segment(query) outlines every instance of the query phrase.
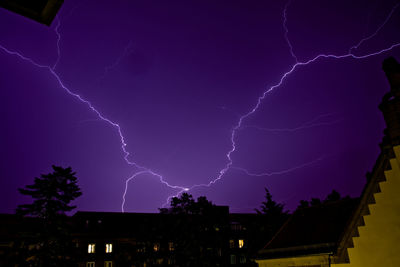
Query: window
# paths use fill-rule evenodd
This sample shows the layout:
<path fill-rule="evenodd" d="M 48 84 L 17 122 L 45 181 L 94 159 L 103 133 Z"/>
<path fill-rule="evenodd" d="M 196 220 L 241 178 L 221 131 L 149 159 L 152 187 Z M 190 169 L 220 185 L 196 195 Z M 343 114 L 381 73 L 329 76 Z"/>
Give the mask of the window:
<path fill-rule="evenodd" d="M 87 262 L 86 265 L 86 267 L 95 267 L 95 262 Z"/>
<path fill-rule="evenodd" d="M 105 248 L 105 252 L 108 253 L 112 253 L 112 248 L 113 248 L 111 243 L 107 243 Z"/>
<path fill-rule="evenodd" d="M 246 259 L 245 255 L 241 255 L 239 260 L 241 264 L 245 264 L 246 263 Z"/>
<path fill-rule="evenodd" d="M 136 244 L 136 248 L 137 252 L 142 253 L 146 252 L 146 244 L 142 242 L 137 242 Z"/>
<path fill-rule="evenodd" d="M 169 251 L 174 251 L 174 243 L 173 242 L 169 242 L 168 245 Z"/>
<path fill-rule="evenodd" d="M 231 222 L 230 226 L 232 231 L 241 231 L 242 229 L 242 227 L 240 223 L 236 222 Z"/>
<path fill-rule="evenodd" d="M 156 252 L 160 250 L 160 243 L 155 243 L 153 247 L 153 250 Z"/>
<path fill-rule="evenodd" d="M 238 246 L 239 248 L 243 248 L 244 246 L 244 240 L 243 239 L 239 239 L 238 242 Z"/>
<path fill-rule="evenodd" d="M 105 261 L 104 263 L 104 267 L 112 267 L 113 265 L 112 266 L 112 261 Z"/>
<path fill-rule="evenodd" d="M 232 240 L 229 240 L 229 247 L 231 248 L 235 248 L 235 244 L 234 240 L 230 239 Z"/>
<path fill-rule="evenodd" d="M 89 254 L 94 253 L 95 253 L 95 244 L 91 243 L 92 244 L 88 244 L 88 252 Z"/>
<path fill-rule="evenodd" d="M 230 255 L 230 263 L 232 264 L 236 264 L 236 255 Z"/>

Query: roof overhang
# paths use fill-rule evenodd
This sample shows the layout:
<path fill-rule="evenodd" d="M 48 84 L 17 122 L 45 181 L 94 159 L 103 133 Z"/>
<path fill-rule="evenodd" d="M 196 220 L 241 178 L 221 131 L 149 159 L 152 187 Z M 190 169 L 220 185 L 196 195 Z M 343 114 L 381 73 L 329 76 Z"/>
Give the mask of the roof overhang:
<path fill-rule="evenodd" d="M 44 24 L 48 26 L 50 25 L 57 14 L 59 10 L 63 3 L 63 0 L 0 0 L 0 7 L 2 7 L 13 12 L 34 20 L 40 23 Z"/>
<path fill-rule="evenodd" d="M 331 255 L 336 253 L 337 247 L 337 243 L 322 243 L 320 244 L 313 244 L 301 246 L 282 248 L 267 249 L 263 249 L 258 252 L 257 259 L 268 259 L 281 258 L 296 257 L 327 254 Z"/>

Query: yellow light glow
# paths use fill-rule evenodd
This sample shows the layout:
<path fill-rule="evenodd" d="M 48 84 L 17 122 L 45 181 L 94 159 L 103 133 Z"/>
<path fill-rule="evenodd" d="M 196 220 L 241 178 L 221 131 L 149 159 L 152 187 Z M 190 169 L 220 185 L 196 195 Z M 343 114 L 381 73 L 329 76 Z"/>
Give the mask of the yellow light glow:
<path fill-rule="evenodd" d="M 88 253 L 93 254 L 91 253 L 95 253 L 95 244 L 88 244 Z"/>
<path fill-rule="evenodd" d="M 106 253 L 112 253 L 112 244 L 111 243 L 107 243 L 106 246 Z"/>
<path fill-rule="evenodd" d="M 173 242 L 169 242 L 168 244 L 169 248 L 169 251 L 174 251 L 174 243 Z"/>
<path fill-rule="evenodd" d="M 244 244 L 244 240 L 240 239 L 238 241 L 238 246 L 239 248 L 243 248 Z"/>

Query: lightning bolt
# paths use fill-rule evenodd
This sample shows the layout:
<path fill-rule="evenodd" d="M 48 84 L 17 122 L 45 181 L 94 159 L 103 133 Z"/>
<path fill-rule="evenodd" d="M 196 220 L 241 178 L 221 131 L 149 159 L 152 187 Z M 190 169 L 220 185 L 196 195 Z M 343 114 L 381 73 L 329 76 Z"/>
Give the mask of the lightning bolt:
<path fill-rule="evenodd" d="M 35 67 L 42 69 L 46 71 L 54 78 L 55 78 L 59 86 L 67 93 L 71 96 L 87 106 L 98 118 L 114 128 L 117 132 L 119 136 L 122 150 L 124 155 L 124 159 L 128 165 L 135 167 L 139 171 L 127 179 L 125 185 L 126 185 L 123 196 L 123 202 L 121 208 L 122 212 L 124 212 L 125 196 L 126 195 L 129 181 L 130 181 L 139 175 L 147 174 L 158 178 L 160 182 L 171 189 L 176 189 L 181 190 L 178 192 L 187 191 L 188 189 L 187 187 L 172 185 L 164 180 L 163 176 L 148 168 L 140 165 L 134 162 L 129 160 L 130 153 L 127 151 L 126 146 L 125 138 L 122 132 L 121 128 L 119 124 L 109 119 L 100 112 L 91 102 L 84 98 L 80 95 L 70 90 L 64 83 L 60 77 L 56 72 L 55 69 L 59 61 L 60 61 L 61 53 L 60 45 L 61 35 L 59 31 L 60 21 L 57 17 L 57 24 L 55 28 L 55 32 L 57 36 L 57 58 L 55 62 L 52 66 L 50 65 L 41 64 L 17 51 L 11 50 L 0 44 L 0 49 L 4 52 L 12 56 L 15 56 L 24 61 L 29 63 Z"/>
<path fill-rule="evenodd" d="M 122 197 L 123 201 L 121 207 L 123 213 L 126 200 L 126 195 L 128 190 L 128 186 L 129 182 L 137 177 L 137 176 L 147 174 L 158 177 L 160 182 L 161 183 L 172 189 L 179 189 L 178 193 L 174 195 L 168 197 L 166 201 L 162 206 L 163 207 L 164 207 L 169 203 L 170 199 L 181 194 L 182 193 L 186 191 L 189 191 L 189 188 L 185 187 L 179 186 L 170 185 L 169 183 L 165 181 L 161 175 L 154 172 L 149 169 L 148 169 L 137 172 L 127 179 L 125 183 L 125 187 L 124 192 Z"/>
<path fill-rule="evenodd" d="M 384 26 L 390 18 L 399 4 L 394 6 L 388 16 L 375 32 L 361 40 L 358 44 L 351 47 L 347 53 L 339 55 L 331 54 L 320 54 L 312 58 L 305 61 L 298 61 L 296 56 L 293 51 L 293 47 L 288 37 L 289 31 L 287 27 L 287 9 L 292 1 L 290 0 L 286 4 L 283 11 L 283 27 L 285 31 L 285 39 L 290 50 L 291 55 L 296 61 L 289 69 L 289 70 L 282 74 L 277 83 L 269 87 L 261 94 L 252 108 L 246 113 L 240 116 L 236 125 L 232 128 L 230 136 L 231 148 L 226 154 L 228 162 L 225 167 L 220 170 L 218 175 L 208 183 L 193 185 L 190 190 L 200 187 L 209 187 L 222 179 L 225 174 L 231 169 L 234 168 L 242 171 L 251 176 L 268 176 L 268 173 L 256 174 L 250 172 L 245 169 L 236 167 L 233 166 L 233 161 L 231 157 L 236 150 L 237 145 L 235 140 L 237 132 L 242 126 L 244 121 L 256 112 L 268 94 L 281 86 L 287 78 L 299 68 L 310 64 L 322 59 L 333 59 L 337 60 L 351 58 L 358 60 L 367 58 L 379 55 L 392 50 L 397 47 L 400 47 L 400 43 L 395 43 L 390 46 L 377 51 L 362 55 L 355 55 L 352 51 L 364 42 L 376 36 L 376 35 Z M 305 166 L 297 166 L 286 171 L 292 171 Z M 285 171 L 281 171 L 273 174 L 285 173 Z"/>
<path fill-rule="evenodd" d="M 233 166 L 231 166 L 231 169 L 235 169 L 236 170 L 241 171 L 247 174 L 248 176 L 259 177 L 269 176 L 280 175 L 292 172 L 297 170 L 300 169 L 311 166 L 321 161 L 326 157 L 324 156 L 323 156 L 309 162 L 287 169 L 280 171 L 269 172 L 259 173 L 255 173 L 251 172 L 244 168 Z"/>
<path fill-rule="evenodd" d="M 263 131 L 272 132 L 293 132 L 305 129 L 307 129 L 322 126 L 328 126 L 336 124 L 342 121 L 342 119 L 336 120 L 329 122 L 316 122 L 322 118 L 332 116 L 332 113 L 327 114 L 324 114 L 317 117 L 300 125 L 300 126 L 293 128 L 267 128 L 261 127 L 254 125 L 245 125 L 241 126 L 241 129 L 252 128 Z"/>
<path fill-rule="evenodd" d="M 122 54 L 116 59 L 114 63 L 113 63 L 109 66 L 105 67 L 104 74 L 103 73 L 104 77 L 110 71 L 120 64 L 123 59 L 127 56 L 131 54 L 133 51 L 133 47 L 132 49 L 133 43 L 131 39 L 128 44 L 126 46 Z"/>
<path fill-rule="evenodd" d="M 0 44 L 0 50 L 11 56 L 15 56 L 24 61 L 38 68 L 45 70 L 57 81 L 59 86 L 68 94 L 85 105 L 101 120 L 116 130 L 119 136 L 124 159 L 128 165 L 135 167 L 137 171 L 125 181 L 125 189 L 122 198 L 121 210 L 124 212 L 125 199 L 127 192 L 129 183 L 138 176 L 147 174 L 158 178 L 161 183 L 171 189 L 178 190 L 177 196 L 183 192 L 191 190 L 198 187 L 209 187 L 222 179 L 225 174 L 231 169 L 240 170 L 251 176 L 268 176 L 286 173 L 315 164 L 318 161 L 322 160 L 322 157 L 312 161 L 289 169 L 277 172 L 256 174 L 248 171 L 242 168 L 233 166 L 232 155 L 236 150 L 236 135 L 238 131 L 242 126 L 244 121 L 256 112 L 268 94 L 281 86 L 288 77 L 299 68 L 323 59 L 333 59 L 338 60 L 347 58 L 351 58 L 359 60 L 382 54 L 400 46 L 399 42 L 378 51 L 363 55 L 355 55 L 352 51 L 358 48 L 364 42 L 376 36 L 389 20 L 393 13 L 400 3 L 394 6 L 384 22 L 378 28 L 374 33 L 360 40 L 356 45 L 352 46 L 346 54 L 339 55 L 329 54 L 320 54 L 306 61 L 299 61 L 296 56 L 292 45 L 288 37 L 289 31 L 287 24 L 287 10 L 292 0 L 289 0 L 285 6 L 283 12 L 283 27 L 285 31 L 284 36 L 290 51 L 291 56 L 295 59 L 295 63 L 287 71 L 282 74 L 277 83 L 269 87 L 260 95 L 251 109 L 246 113 L 241 115 L 237 123 L 235 124 L 230 133 L 231 149 L 225 154 L 228 161 L 224 168 L 219 171 L 218 175 L 207 183 L 203 184 L 196 184 L 189 187 L 169 184 L 160 174 L 146 167 L 129 160 L 130 154 L 126 148 L 125 138 L 119 124 L 109 119 L 93 106 L 91 102 L 71 90 L 65 85 L 60 77 L 55 70 L 61 58 L 61 48 L 60 50 L 61 35 L 59 31 L 61 19 L 57 18 L 57 23 L 54 30 L 57 36 L 57 58 L 53 66 L 49 65 L 41 64 L 17 51 L 11 50 Z M 173 196 L 167 198 L 167 203 Z"/>
<path fill-rule="evenodd" d="M 289 50 L 291 55 L 295 60 L 295 62 L 298 62 L 297 56 L 294 54 L 293 47 L 288 36 L 289 32 L 289 30 L 287 26 L 287 10 L 289 7 L 292 1 L 293 0 L 289 0 L 286 4 L 284 8 L 283 15 L 283 26 L 285 33 L 284 32 L 284 37 L 288 46 L 289 46 Z"/>
<path fill-rule="evenodd" d="M 121 62 L 121 61 L 132 53 L 133 53 L 134 49 L 132 40 L 131 39 L 125 47 L 122 53 L 116 59 L 111 65 L 105 67 L 103 72 L 102 75 L 97 78 L 93 83 L 94 84 L 96 84 L 105 78 L 111 70 L 115 69 Z"/>
<path fill-rule="evenodd" d="M 61 35 L 59 31 L 59 28 L 61 24 L 60 20 L 58 15 L 57 14 L 56 19 L 57 23 L 55 28 L 54 30 L 56 34 L 57 38 L 57 44 L 56 42 L 57 50 L 57 58 L 52 68 L 54 70 L 55 70 L 60 60 L 61 56 L 61 51 L 60 47 Z"/>
<path fill-rule="evenodd" d="M 355 45 L 349 48 L 348 54 L 351 54 L 353 50 L 357 50 L 363 43 L 371 39 L 377 35 L 387 23 L 390 19 L 397 8 L 399 7 L 400 3 L 399 1 L 391 10 L 389 14 L 388 14 L 386 18 L 383 22 L 375 31 L 375 32 L 368 36 L 362 39 Z"/>

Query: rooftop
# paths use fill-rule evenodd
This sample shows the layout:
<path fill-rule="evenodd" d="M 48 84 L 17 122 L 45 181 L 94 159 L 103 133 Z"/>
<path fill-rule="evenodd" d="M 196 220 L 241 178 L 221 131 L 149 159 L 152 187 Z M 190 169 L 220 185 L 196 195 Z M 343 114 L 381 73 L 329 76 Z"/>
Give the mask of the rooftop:
<path fill-rule="evenodd" d="M 351 218 L 353 213 L 359 202 L 359 198 L 346 198 L 335 202 L 327 203 L 316 206 L 298 209 L 287 221 L 273 238 L 263 249 L 259 251 L 259 256 L 271 258 L 296 256 L 317 253 L 328 253 L 333 252 L 337 247 L 343 233 Z"/>

